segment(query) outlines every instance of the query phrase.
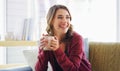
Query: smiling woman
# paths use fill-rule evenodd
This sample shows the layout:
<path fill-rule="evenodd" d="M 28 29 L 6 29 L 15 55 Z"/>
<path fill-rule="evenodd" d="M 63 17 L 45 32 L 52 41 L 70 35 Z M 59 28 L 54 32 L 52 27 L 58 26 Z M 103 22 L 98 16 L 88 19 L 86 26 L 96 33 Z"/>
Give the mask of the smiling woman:
<path fill-rule="evenodd" d="M 71 23 L 72 17 L 70 13 L 70 12 L 66 6 L 62 5 L 53 5 L 49 10 L 46 18 L 47 20 L 47 34 L 45 35 L 41 38 L 40 39 L 39 51 L 38 58 L 35 68 L 36 71 L 47 71 L 48 65 L 48 63 L 49 61 L 52 67 L 53 71 L 84 71 L 91 71 L 91 65 L 88 59 L 87 60 L 83 47 L 84 49 L 84 43 L 83 39 L 81 35 L 74 31 L 73 30 Z M 49 40 L 46 40 L 45 37 L 48 36 L 53 36 L 53 37 L 50 42 L 49 47 L 48 44 Z M 44 50 L 44 48 L 50 49 L 48 50 Z"/>
<path fill-rule="evenodd" d="M 120 8 L 120 7 L 116 8 L 116 6 L 120 5 L 118 1 L 118 5 L 116 4 L 118 0 L 79 0 L 39 0 L 41 2 L 37 2 L 39 1 L 37 0 L 28 0 L 32 2 L 29 2 L 27 4 L 27 0 L 4 0 L 0 0 L 0 32 L 1 40 L 4 40 L 4 35 L 6 30 L 11 31 L 17 32 L 18 35 L 22 33 L 18 33 L 19 32 L 23 30 L 20 30 L 20 28 L 22 25 L 25 18 L 26 20 L 26 15 L 30 15 L 27 17 L 31 17 L 35 18 L 32 20 L 35 21 L 35 27 L 37 27 L 38 28 L 34 28 L 34 31 L 33 38 L 38 41 L 41 35 L 45 30 L 40 30 L 43 29 L 45 26 L 46 28 L 46 21 L 42 20 L 45 19 L 45 13 L 47 12 L 48 8 L 54 4 L 62 4 L 67 6 L 70 10 L 73 18 L 71 22 L 75 31 L 76 31 L 80 34 L 81 34 L 90 41 L 100 41 L 105 42 L 116 41 L 116 40 L 120 41 L 120 30 L 119 19 L 118 15 L 120 15 L 120 14 L 115 11 L 119 11 L 115 9 L 117 9 Z M 0 56 L 1 56 L 0 60 L 0 64 L 9 63 L 15 63 L 24 62 L 22 55 L 19 55 L 18 51 L 21 52 L 21 48 L 11 49 L 13 48 L 7 49 L 9 53 L 7 53 L 5 52 L 6 48 L 0 48 Z M 59 28 L 61 33 L 63 33 L 62 31 L 63 29 L 65 33 L 67 31 L 66 27 L 69 27 L 69 24 L 66 24 L 65 21 L 70 21 L 71 16 L 69 15 L 64 15 L 66 12 L 62 15 L 57 15 L 55 18 L 62 22 L 61 23 L 60 25 L 53 25 L 58 27 L 56 28 L 54 28 L 56 32 L 60 32 L 58 30 Z M 64 44 L 60 42 L 65 40 L 61 40 L 59 41 L 61 45 L 59 46 L 64 46 Z M 7 13 L 6 13 L 5 8 L 6 10 L 5 6 L 7 6 Z M 8 1 L 7 2 L 8 5 L 5 5 L 6 2 L 4 1 Z M 5 13 L 6 15 L 7 14 L 7 21 L 6 18 Z M 34 1 L 36 1 L 36 5 L 34 2 Z M 39 10 L 35 10 L 38 8 L 39 8 Z M 6 53 L 8 56 L 8 57 L 5 55 Z M 15 56 L 13 57 L 11 59 L 11 56 Z M 21 58 L 20 60 L 16 58 Z M 29 4 L 29 7 L 26 5 Z M 29 12 L 25 11 L 28 10 Z M 64 21 L 61 21 L 62 19 Z M 39 4 L 38 6 L 37 3 Z M 5 26 L 8 25 L 7 27 Z M 43 27 L 38 27 L 41 26 Z M 64 48 L 63 51 L 65 50 Z M 8 58 L 7 60 L 5 59 Z M 17 30 L 18 28 L 19 30 Z M 15 52 L 16 50 L 17 52 Z M 117 36 L 119 37 L 116 37 Z"/>

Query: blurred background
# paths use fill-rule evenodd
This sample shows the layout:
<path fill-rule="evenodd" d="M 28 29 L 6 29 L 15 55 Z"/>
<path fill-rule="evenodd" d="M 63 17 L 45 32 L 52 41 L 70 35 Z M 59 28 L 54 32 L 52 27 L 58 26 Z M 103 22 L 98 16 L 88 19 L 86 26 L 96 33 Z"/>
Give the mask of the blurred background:
<path fill-rule="evenodd" d="M 102 42 L 120 42 L 120 21 L 119 23 L 120 17 L 120 1 L 118 0 L 0 0 L 0 41 L 11 40 L 19 41 L 23 40 L 28 41 L 38 41 L 43 33 L 47 33 L 45 32 L 46 22 L 46 14 L 48 10 L 52 5 L 57 4 L 61 4 L 66 5 L 69 9 L 72 15 L 72 23 L 74 30 L 78 32 L 80 34 L 85 38 L 88 38 L 89 42 L 93 41 Z M 21 48 L 17 48 L 15 47 L 9 48 L 5 48 L 1 46 L 0 47 L 0 64 L 19 63 L 24 63 L 25 61 L 24 57 L 23 56 L 22 51 L 26 49 L 34 49 L 34 47 L 29 47 L 31 46 L 26 47 L 22 46 L 17 46 Z"/>

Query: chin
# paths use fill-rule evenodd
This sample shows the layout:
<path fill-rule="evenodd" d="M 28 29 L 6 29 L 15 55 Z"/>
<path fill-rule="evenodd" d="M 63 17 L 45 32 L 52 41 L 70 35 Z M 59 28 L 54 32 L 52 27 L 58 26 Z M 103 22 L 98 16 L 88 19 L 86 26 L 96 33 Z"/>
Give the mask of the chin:
<path fill-rule="evenodd" d="M 60 33 L 66 34 L 68 30 L 69 29 L 64 28 L 66 29 L 61 29 L 60 31 L 62 32 Z"/>

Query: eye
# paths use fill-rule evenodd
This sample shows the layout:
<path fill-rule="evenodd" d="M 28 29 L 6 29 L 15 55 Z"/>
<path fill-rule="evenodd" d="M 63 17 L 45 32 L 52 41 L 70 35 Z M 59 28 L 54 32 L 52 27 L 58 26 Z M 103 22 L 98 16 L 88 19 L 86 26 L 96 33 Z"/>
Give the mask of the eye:
<path fill-rule="evenodd" d="M 61 16 L 56 17 L 59 19 L 63 19 L 63 17 Z"/>
<path fill-rule="evenodd" d="M 66 19 L 70 19 L 69 15 L 68 17 L 67 15 Z"/>

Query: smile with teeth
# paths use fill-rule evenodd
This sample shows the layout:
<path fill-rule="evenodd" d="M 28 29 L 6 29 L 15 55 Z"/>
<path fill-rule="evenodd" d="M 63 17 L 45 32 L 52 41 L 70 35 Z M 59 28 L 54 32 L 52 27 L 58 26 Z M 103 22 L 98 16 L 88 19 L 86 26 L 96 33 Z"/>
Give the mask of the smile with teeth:
<path fill-rule="evenodd" d="M 67 25 L 59 25 L 59 27 L 64 29 L 67 28 Z"/>

